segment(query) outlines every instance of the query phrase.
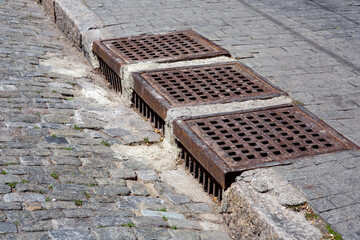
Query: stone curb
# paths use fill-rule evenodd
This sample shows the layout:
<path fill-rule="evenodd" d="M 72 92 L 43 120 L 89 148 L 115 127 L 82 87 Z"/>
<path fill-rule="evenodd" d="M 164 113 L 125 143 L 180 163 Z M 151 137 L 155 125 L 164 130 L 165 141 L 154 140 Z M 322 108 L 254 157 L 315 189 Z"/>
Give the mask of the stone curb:
<path fill-rule="evenodd" d="M 42 4 L 45 11 L 55 22 L 59 28 L 67 37 L 70 40 L 74 43 L 76 47 L 83 51 L 85 56 L 93 67 L 97 68 L 99 65 L 97 58 L 93 55 L 92 50 L 93 41 L 99 40 L 105 38 L 112 38 L 113 36 L 108 30 L 104 28 L 105 26 L 101 19 L 81 1 L 65 0 L 42 0 Z"/>
<path fill-rule="evenodd" d="M 224 214 L 225 223 L 229 226 L 230 231 L 230 235 L 236 239 L 254 239 L 252 240 L 269 239 L 320 239 L 322 235 L 320 231 L 303 217 L 302 215 L 286 208 L 279 203 L 276 198 L 267 193 L 259 193 L 247 183 L 243 181 L 239 181 L 232 184 L 230 188 L 225 192 L 222 207 Z"/>

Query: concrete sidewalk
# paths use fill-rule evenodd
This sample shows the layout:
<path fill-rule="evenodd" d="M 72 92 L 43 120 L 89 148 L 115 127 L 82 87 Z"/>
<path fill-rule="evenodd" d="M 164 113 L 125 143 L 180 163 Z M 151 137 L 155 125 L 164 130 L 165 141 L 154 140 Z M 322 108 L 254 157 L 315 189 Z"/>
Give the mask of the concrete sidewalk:
<path fill-rule="evenodd" d="M 91 41 L 97 38 L 121 37 L 146 33 L 159 33 L 175 30 L 192 28 L 230 51 L 233 55 L 262 75 L 289 93 L 292 98 L 304 104 L 306 108 L 358 145 L 360 144 L 360 45 L 360 20 L 359 7 L 351 1 L 322 1 L 318 0 L 309 2 L 287 1 L 253 1 L 239 0 L 217 1 L 129 1 L 107 0 L 100 1 L 84 0 L 85 6 L 68 0 L 58 2 L 64 6 L 75 8 L 79 7 L 79 14 L 73 18 L 73 25 L 64 26 L 61 22 L 68 13 L 60 11 L 56 13 L 59 24 L 78 47 L 83 49 L 87 55 L 91 54 Z M 279 173 L 305 194 L 310 204 L 319 215 L 346 239 L 358 239 L 360 234 L 360 153 L 355 151 L 348 151 L 303 159 L 291 165 L 275 168 Z"/>

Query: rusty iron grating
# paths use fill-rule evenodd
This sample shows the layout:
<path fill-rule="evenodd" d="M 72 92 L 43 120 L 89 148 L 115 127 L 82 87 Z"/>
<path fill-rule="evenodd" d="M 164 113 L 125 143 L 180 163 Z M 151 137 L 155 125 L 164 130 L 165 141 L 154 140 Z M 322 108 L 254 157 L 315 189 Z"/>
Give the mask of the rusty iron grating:
<path fill-rule="evenodd" d="M 116 91 L 121 93 L 122 91 L 121 79 L 120 78 L 118 74 L 114 72 L 111 68 L 107 66 L 105 62 L 101 59 L 99 59 L 100 70 L 101 72 L 105 77 L 105 78 L 113 89 Z"/>
<path fill-rule="evenodd" d="M 144 99 L 157 113 L 165 119 L 166 113 L 170 107 L 187 106 L 198 104 L 213 103 L 222 103 L 255 99 L 271 98 L 286 94 L 266 80 L 256 74 L 246 66 L 239 63 L 226 63 L 222 64 L 215 64 L 199 66 L 171 68 L 167 69 L 149 71 L 137 73 L 133 73 L 134 83 L 134 91 L 142 94 Z M 162 97 L 148 97 L 155 92 L 159 93 Z"/>
<path fill-rule="evenodd" d="M 271 107 L 212 116 L 196 117 L 174 121 L 174 133 L 183 146 L 213 177 L 224 188 L 228 187 L 237 175 L 245 170 L 268 166 L 283 164 L 288 160 L 300 157 L 349 149 L 358 147 L 352 143 L 301 106 L 289 105 Z"/>
<path fill-rule="evenodd" d="M 148 61 L 163 62 L 170 62 L 195 59 L 206 58 L 220 56 L 230 56 L 229 52 L 211 41 L 192 30 L 185 31 L 177 31 L 166 34 L 152 35 L 143 35 L 97 41 L 94 42 L 93 49 L 96 55 L 108 64 L 114 71 L 118 73 L 121 66 L 125 64 Z"/>

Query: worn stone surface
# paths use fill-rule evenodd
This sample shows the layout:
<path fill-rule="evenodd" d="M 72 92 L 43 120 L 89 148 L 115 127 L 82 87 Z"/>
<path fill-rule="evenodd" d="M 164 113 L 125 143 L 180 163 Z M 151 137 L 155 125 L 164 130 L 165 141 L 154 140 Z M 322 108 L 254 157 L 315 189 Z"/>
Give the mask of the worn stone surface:
<path fill-rule="evenodd" d="M 230 226 L 230 235 L 236 239 L 308 239 L 320 239 L 322 235 L 319 230 L 303 217 L 303 214 L 297 213 L 282 206 L 276 198 L 267 193 L 258 193 L 253 187 L 247 183 L 242 181 L 238 181 L 231 186 L 226 192 L 223 201 L 222 205 L 224 213 L 225 222 Z"/>
<path fill-rule="evenodd" d="M 78 52 L 43 12 L 40 6 L 29 0 L 10 1 L 0 0 L 0 110 L 0 197 L 0 233 L 6 233 L 5 239 L 148 239 L 149 235 L 156 239 L 170 239 L 169 224 L 162 216 L 172 219 L 180 218 L 193 224 L 199 233 L 203 230 L 196 222 L 205 221 L 201 216 L 191 215 L 184 203 L 193 203 L 159 178 L 157 169 L 153 168 L 147 154 L 146 138 L 156 146 L 160 136 L 154 132 L 150 124 L 131 109 L 125 106 L 118 94 L 108 88 L 103 78 L 97 72 L 93 71 L 80 52 Z M 83 2 L 43 0 L 47 12 L 55 11 L 57 24 L 81 47 L 91 48 L 91 38 L 99 36 L 89 34 L 85 43 L 79 33 L 96 31 L 88 28 L 98 27 L 86 11 L 78 11 L 78 6 Z M 113 151 L 112 146 L 130 143 L 137 143 L 133 148 L 142 149 L 143 154 L 125 157 Z M 68 9 L 60 8 L 65 5 L 77 11 L 78 20 L 70 21 Z M 219 208 L 213 203 L 211 213 L 219 216 Z M 83 25 L 80 20 L 92 20 Z M 179 229 L 172 229 L 172 234 L 176 234 Z M 173 196 L 171 201 L 164 195 Z M 226 231 L 225 225 L 222 231 Z"/>

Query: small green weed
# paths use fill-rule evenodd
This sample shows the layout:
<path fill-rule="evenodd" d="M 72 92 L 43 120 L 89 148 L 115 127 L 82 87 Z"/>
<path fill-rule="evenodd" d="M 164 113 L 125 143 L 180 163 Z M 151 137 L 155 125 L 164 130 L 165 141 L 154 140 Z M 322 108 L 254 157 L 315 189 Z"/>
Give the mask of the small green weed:
<path fill-rule="evenodd" d="M 105 228 L 109 226 L 100 225 L 96 227 L 100 229 L 101 228 Z"/>
<path fill-rule="evenodd" d="M 34 115 L 39 116 L 40 116 L 40 113 L 37 113 Z"/>
<path fill-rule="evenodd" d="M 123 224 L 120 226 L 125 227 L 135 227 L 135 224 L 131 222 L 130 222 L 126 224 Z"/>
<path fill-rule="evenodd" d="M 50 186 L 49 184 L 48 189 L 52 191 L 53 190 L 53 186 L 51 184 Z"/>
<path fill-rule="evenodd" d="M 2 169 L 1 174 L 6 175 L 7 173 L 4 169 L 3 171 Z"/>
<path fill-rule="evenodd" d="M 15 163 L 9 162 L 4 164 L 6 165 L 4 166 L 17 165 L 19 164 L 17 163 Z"/>
<path fill-rule="evenodd" d="M 50 202 L 51 200 L 48 196 L 45 200 L 45 201 Z"/>
<path fill-rule="evenodd" d="M 88 200 L 91 196 L 90 195 L 90 194 L 85 191 L 83 191 L 83 193 Z"/>
<path fill-rule="evenodd" d="M 322 237 L 325 239 L 339 240 L 343 240 L 341 235 L 333 230 L 330 226 L 331 225 L 327 225 L 326 228 L 328 230 L 328 234 L 325 236 Z"/>
<path fill-rule="evenodd" d="M 78 206 L 82 206 L 83 205 L 83 201 L 81 200 L 75 200 L 75 205 Z"/>
<path fill-rule="evenodd" d="M 29 183 L 29 181 L 25 179 L 22 179 L 22 183 Z"/>
<path fill-rule="evenodd" d="M 163 217 L 164 221 L 167 221 L 168 219 L 168 217 L 164 216 Z"/>
<path fill-rule="evenodd" d="M 52 93 L 57 93 L 57 91 L 56 90 L 52 90 Z"/>
<path fill-rule="evenodd" d="M 100 143 L 103 145 L 107 147 L 111 146 L 110 145 L 110 143 L 104 140 Z"/>
<path fill-rule="evenodd" d="M 19 222 L 17 221 L 12 222 L 17 226 L 19 225 Z"/>
<path fill-rule="evenodd" d="M 34 129 L 40 129 L 40 127 L 39 126 L 35 126 Z"/>
<path fill-rule="evenodd" d="M 73 148 L 71 147 L 65 147 L 60 149 L 64 150 L 73 150 Z"/>
<path fill-rule="evenodd" d="M 22 107 L 17 107 L 18 110 L 22 110 Z"/>
<path fill-rule="evenodd" d="M 177 226 L 173 225 L 169 228 L 173 229 L 177 229 Z"/>
<path fill-rule="evenodd" d="M 14 189 L 16 188 L 17 182 L 9 182 L 5 184 L 7 185 Z"/>
<path fill-rule="evenodd" d="M 160 208 L 162 209 L 157 209 L 157 211 L 167 212 L 165 211 L 167 211 L 166 208 Z"/>
<path fill-rule="evenodd" d="M 8 103 L 13 103 L 13 101 L 9 100 Z"/>
<path fill-rule="evenodd" d="M 292 103 L 295 104 L 302 105 L 303 107 L 304 103 L 302 102 L 297 100 L 293 100 Z"/>
<path fill-rule="evenodd" d="M 65 98 L 65 100 L 69 101 L 75 99 L 72 97 L 69 97 Z"/>
<path fill-rule="evenodd" d="M 51 138 L 52 137 L 56 138 L 58 136 L 54 134 L 51 134 Z"/>
<path fill-rule="evenodd" d="M 50 176 L 54 178 L 54 179 L 58 179 L 59 177 L 59 176 L 56 172 L 52 171 L 54 172 L 50 173 Z"/>
<path fill-rule="evenodd" d="M 83 130 L 83 128 L 76 125 L 74 127 L 75 130 Z"/>

